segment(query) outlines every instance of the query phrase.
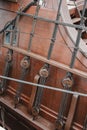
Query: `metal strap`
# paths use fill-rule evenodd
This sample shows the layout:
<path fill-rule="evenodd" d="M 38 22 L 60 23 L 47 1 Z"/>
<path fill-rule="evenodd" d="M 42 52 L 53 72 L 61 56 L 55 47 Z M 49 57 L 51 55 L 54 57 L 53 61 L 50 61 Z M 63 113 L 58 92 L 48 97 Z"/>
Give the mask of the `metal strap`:
<path fill-rule="evenodd" d="M 38 108 L 39 109 L 42 96 L 43 90 L 43 88 L 38 87 L 37 90 L 36 96 L 37 95 L 36 97 L 34 106 Z M 40 79 L 39 84 L 40 84 L 44 85 L 46 81 L 46 78 L 42 77 L 40 77 Z"/>
<path fill-rule="evenodd" d="M 20 80 L 24 80 L 29 69 L 30 62 L 30 58 L 28 57 L 24 57 L 21 62 L 21 66 L 22 70 L 21 73 Z M 21 94 L 22 93 L 24 84 L 22 83 L 20 83 L 17 89 L 16 94 L 14 100 L 15 104 L 15 108 L 16 108 L 20 100 Z"/>
<path fill-rule="evenodd" d="M 12 63 L 13 51 L 14 50 L 9 49 L 7 53 L 6 59 L 6 63 L 3 75 L 6 76 L 8 76 L 11 68 Z M 16 18 L 14 25 L 13 23 L 13 28 L 11 29 L 13 29 L 11 33 L 12 33 L 11 37 L 11 41 L 10 45 L 13 45 L 13 41 L 15 36 L 15 33 L 17 33 L 17 29 L 20 15 L 19 17 L 19 14 Z M 5 89 L 7 81 L 6 79 L 3 79 L 0 86 L 1 91 L 1 95 L 5 90 Z M 7 27 L 9 25 L 7 22 Z M 9 33 L 9 32 L 8 31 L 8 33 Z"/>
<path fill-rule="evenodd" d="M 82 31 L 82 29 L 78 29 L 78 33 L 75 46 L 72 56 L 70 66 L 70 68 L 73 68 L 74 66 L 75 61 L 78 50 L 80 42 Z M 80 25 L 81 26 L 85 25 L 84 24 L 84 17 L 86 8 L 87 0 L 84 0 L 84 4 L 81 18 Z"/>
<path fill-rule="evenodd" d="M 29 44 L 28 49 L 29 52 L 31 50 L 32 40 L 32 39 L 34 35 L 36 25 L 37 21 L 36 16 L 37 18 L 40 8 L 39 1 L 41 0 L 38 0 L 38 1 L 35 13 L 33 22 L 32 26 L 32 30 L 30 34 Z"/>
<path fill-rule="evenodd" d="M 42 88 L 38 86 L 37 85 L 37 89 L 34 102 L 33 104 L 32 113 L 34 121 L 36 119 L 37 119 L 40 109 L 41 102 L 43 93 L 43 89 L 45 88 Z M 46 82 L 48 75 L 48 69 L 50 69 L 45 67 L 49 67 L 45 65 L 44 67 L 40 69 L 39 74 L 38 84 L 40 84 L 44 85 Z"/>
<path fill-rule="evenodd" d="M 15 101 L 15 107 L 16 107 L 20 100 L 21 93 L 22 93 L 23 86 L 22 82 L 20 85 L 19 83 L 19 86 L 16 92 Z M 28 51 L 30 51 L 32 42 L 32 38 L 33 38 L 36 25 L 37 20 L 35 19 L 34 18 L 32 26 L 32 30 L 30 34 L 30 38 L 29 43 Z M 23 80 L 24 80 L 25 77 L 27 72 L 28 68 L 25 67 L 27 66 L 23 66 L 22 69 L 21 75 L 20 79 Z M 39 2 L 36 8 L 35 15 L 36 16 L 37 16 L 39 12 L 40 7 L 39 4 Z M 29 60 L 30 58 L 28 56 L 26 56 L 23 58 L 26 59 L 26 57 L 27 57 L 27 61 L 29 64 Z M 22 64 L 24 64 L 23 62 Z M 36 2 L 36 1 L 35 0 L 35 2 Z"/>
<path fill-rule="evenodd" d="M 51 56 L 53 49 L 56 38 L 57 33 L 59 24 L 57 23 L 55 23 L 54 30 L 52 36 L 50 45 L 47 58 L 48 60 L 52 57 Z M 56 21 L 59 21 L 60 17 L 60 13 L 62 2 L 62 0 L 60 0 L 59 3 L 57 14 L 56 19 Z"/>
<path fill-rule="evenodd" d="M 66 106 L 68 98 L 68 94 L 63 94 L 61 104 L 59 109 L 59 113 L 56 123 L 57 121 L 57 125 L 59 122 L 60 126 L 59 124 L 57 128 L 55 129 L 58 130 L 59 130 L 63 128 L 63 119 L 64 113 L 66 109 Z M 80 29 L 78 29 L 78 33 L 76 42 L 74 50 L 72 56 L 70 66 L 70 68 L 73 68 L 74 66 L 75 61 L 79 46 L 80 42 L 81 34 L 82 34 L 82 30 Z M 87 0 L 85 0 L 84 3 L 82 14 L 81 19 L 80 26 L 83 26 L 84 22 L 84 16 L 86 8 L 85 9 Z M 68 72 L 66 76 L 67 77 L 71 79 L 71 83 L 73 81 L 73 79 L 72 81 L 73 77 L 72 73 Z M 72 83 L 70 89 L 69 86 L 69 82 L 67 85 L 67 81 L 65 85 L 63 83 L 64 88 L 68 90 L 69 88 L 71 91 Z"/>
<path fill-rule="evenodd" d="M 16 108 L 20 100 L 21 93 L 22 93 L 23 86 L 22 82 L 20 85 L 19 83 L 19 86 L 16 92 L 15 98 L 14 102 L 15 100 L 15 108 Z M 38 19 L 34 18 L 32 26 L 32 30 L 30 34 L 30 38 L 29 42 L 28 51 L 32 50 L 31 49 L 32 40 L 33 38 L 36 25 L 37 20 Z M 23 80 L 24 80 L 25 77 L 28 70 L 28 68 L 26 68 L 26 65 L 25 67 L 23 62 L 22 65 L 23 63 L 21 75 L 20 79 Z M 35 17 L 38 15 L 40 7 L 39 2 L 40 1 L 38 1 L 35 13 Z M 28 65 L 29 64 L 29 61 L 30 57 L 26 56 L 22 59 L 25 59 L 27 60 Z M 36 1 L 35 0 L 35 2 L 36 2 Z M 20 16 L 20 15 L 19 14 L 19 16 Z M 26 58 L 27 58 L 28 59 L 26 59 Z M 25 64 L 26 64 L 26 63 L 25 62 Z M 30 66 L 28 66 L 28 67 L 29 67 Z"/>
<path fill-rule="evenodd" d="M 40 108 L 41 101 L 43 92 L 43 88 L 38 87 L 37 89 L 36 96 L 34 104 L 32 111 L 34 119 L 36 119 L 37 115 L 38 116 Z M 50 60 L 54 45 L 57 33 L 58 29 L 58 25 L 56 22 L 55 24 L 52 36 L 50 46 L 48 52 L 47 59 Z M 44 85 L 48 76 L 47 74 L 45 78 L 45 75 L 43 76 L 40 75 L 40 77 L 39 84 L 40 84 Z M 63 0 L 60 0 L 58 9 L 56 19 L 56 21 L 59 21 L 60 16 L 60 12 L 62 1 Z M 46 63 L 44 66 L 47 68 L 45 69 L 49 69 L 50 65 L 49 67 L 49 64 Z M 44 73 L 44 69 L 43 72 L 41 73 Z M 46 72 L 45 73 L 46 75 Z"/>
<path fill-rule="evenodd" d="M 68 95 L 69 94 L 63 93 L 62 99 L 59 110 L 58 116 L 56 121 L 55 130 L 62 130 L 64 126 L 64 123 L 63 118 L 66 107 L 67 103 Z"/>
<path fill-rule="evenodd" d="M 64 93 L 63 94 L 63 95 L 60 107 L 58 117 L 59 120 L 63 118 L 63 116 L 61 115 L 63 115 L 67 104 L 66 100 L 68 99 L 68 94 Z"/>
<path fill-rule="evenodd" d="M 4 71 L 3 76 L 8 76 L 11 68 L 12 66 L 12 59 L 13 51 L 12 50 L 8 50 L 6 57 L 6 62 Z M 1 94 L 5 91 L 6 87 L 7 80 L 6 79 L 2 79 L 0 86 L 0 94 Z"/>
<path fill-rule="evenodd" d="M 1 115 L 2 125 L 4 129 L 5 127 L 5 112 L 4 114 L 5 110 L 1 105 Z"/>

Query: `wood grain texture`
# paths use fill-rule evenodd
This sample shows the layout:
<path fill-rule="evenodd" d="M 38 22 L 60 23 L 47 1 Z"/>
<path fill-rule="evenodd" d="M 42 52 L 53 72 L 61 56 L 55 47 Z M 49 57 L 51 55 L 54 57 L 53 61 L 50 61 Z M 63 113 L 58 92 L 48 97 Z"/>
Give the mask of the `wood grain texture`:
<path fill-rule="evenodd" d="M 61 81 L 65 76 L 67 71 L 74 72 L 74 81 L 73 90 L 76 91 L 80 92 L 87 93 L 87 59 L 82 53 L 78 52 L 77 58 L 75 62 L 74 68 L 73 70 L 68 67 L 70 63 L 73 49 L 73 42 L 71 40 L 65 27 L 59 26 L 59 28 L 56 40 L 50 62 L 46 59 L 49 47 L 54 25 L 50 23 L 42 22 L 38 20 L 35 30 L 35 35 L 32 41 L 32 45 L 31 52 L 26 51 L 28 46 L 30 35 L 32 24 L 33 19 L 25 16 L 21 18 L 19 24 L 20 32 L 19 47 L 18 49 L 15 45 L 10 48 L 13 49 L 13 66 L 11 72 L 9 76 L 12 77 L 19 79 L 21 70 L 20 66 L 20 62 L 22 58 L 26 55 L 30 56 L 30 70 L 27 75 L 26 77 L 26 81 L 28 81 L 33 82 L 34 80 L 35 75 L 37 75 L 40 69 L 44 64 L 46 62 L 50 64 L 50 71 L 49 76 L 47 80 L 46 85 L 54 86 L 55 87 L 62 88 Z M 45 119 L 48 119 L 49 121 L 54 123 L 56 119 L 60 104 L 62 95 L 62 93 L 46 89 L 44 89 L 41 105 L 40 116 L 41 116 Z M 72 129 L 76 130 L 76 128 L 79 129 L 77 130 L 82 129 L 84 118 L 87 112 L 87 99 L 84 97 L 80 97 L 79 99 L 75 117 L 73 122 Z M 22 97 L 22 103 L 24 103 L 20 106 L 24 105 L 26 109 L 14 110 L 13 109 L 13 107 L 11 107 L 12 111 L 18 111 L 21 115 L 21 111 L 26 113 L 29 106 L 29 103 L 32 91 L 32 86 L 28 85 L 28 86 L 25 85 L 23 90 Z M 39 11 L 39 16 L 48 18 L 53 19 L 55 19 L 56 15 L 56 9 L 51 8 L 50 2 L 48 1 L 47 1 L 50 8 L 44 9 L 46 8 L 41 8 L 40 13 Z M 0 13 L 0 19 L 1 17 L 0 24 L 0 30 L 2 29 L 8 20 L 12 20 L 15 16 L 15 14 L 14 13 L 1 10 Z M 7 95 L 9 95 L 12 100 L 13 103 L 14 101 L 14 96 L 16 91 L 19 84 L 12 81 L 10 81 L 9 83 L 8 81 L 7 91 Z M 6 53 L 9 47 L 11 46 L 4 45 L 1 49 L 2 54 L 0 56 L 0 75 L 2 75 L 4 70 Z M 40 123 L 44 122 L 45 126 L 44 129 L 46 130 L 49 125 L 49 130 L 51 130 L 51 124 L 46 122 L 42 120 L 41 121 L 39 120 L 40 124 L 38 121 L 33 122 L 30 117 L 29 119 L 29 123 L 33 125 L 35 123 L 34 127 L 38 130 L 42 129 L 43 125 Z M 16 11 L 18 9 L 18 5 L 16 4 L 10 3 L 0 0 L 0 7 Z M 34 14 L 36 9 L 37 8 L 33 7 L 31 9 L 27 11 L 27 13 Z M 5 102 L 9 104 L 9 99 L 7 102 L 5 97 L 2 98 L 4 99 L 0 98 L 0 102 Z M 66 120 L 67 114 L 68 110 L 69 112 L 69 107 L 67 107 L 67 111 L 64 120 Z M 30 1 L 26 0 L 25 0 L 23 5 L 25 5 Z M 2 46 L 2 34 L 0 37 L 0 43 Z M 29 114 L 27 113 L 27 116 L 23 118 L 28 118 Z M 70 98 L 69 103 L 70 105 L 71 100 Z M 68 45 L 72 47 L 72 48 L 69 48 Z M 10 105 L 5 104 L 8 106 Z M 53 3 L 56 4 L 56 2 Z M 71 34 L 74 35 L 76 34 Z"/>

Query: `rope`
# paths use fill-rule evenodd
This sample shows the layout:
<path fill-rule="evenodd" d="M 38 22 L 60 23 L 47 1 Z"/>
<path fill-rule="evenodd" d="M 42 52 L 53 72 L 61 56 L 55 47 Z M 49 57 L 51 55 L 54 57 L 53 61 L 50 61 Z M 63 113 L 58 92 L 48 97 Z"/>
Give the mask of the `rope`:
<path fill-rule="evenodd" d="M 72 94 L 80 96 L 87 97 L 87 94 L 78 92 L 70 91 L 58 88 L 55 88 L 52 86 L 43 85 L 30 82 L 17 79 L 13 78 L 0 75 L 0 79 L 1 78 L 13 81 L 20 83 L 21 83 L 34 86 L 37 87 L 37 86 L 42 88 L 46 88 L 47 89 L 61 92 L 70 94 L 74 95 Z"/>

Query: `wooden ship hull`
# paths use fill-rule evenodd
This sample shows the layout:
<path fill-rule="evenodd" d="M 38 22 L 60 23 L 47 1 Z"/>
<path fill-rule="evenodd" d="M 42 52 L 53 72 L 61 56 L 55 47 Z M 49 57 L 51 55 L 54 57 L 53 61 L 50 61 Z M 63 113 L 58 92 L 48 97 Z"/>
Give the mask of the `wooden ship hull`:
<path fill-rule="evenodd" d="M 83 29 L 81 24 L 73 24 L 73 20 L 71 20 L 70 15 L 73 17 L 73 13 L 76 14 L 76 9 L 70 9 L 70 14 L 65 0 L 59 3 L 55 0 L 54 4 L 55 9 L 51 8 L 51 2 L 47 1 L 46 7 L 40 7 L 37 1 L 27 8 L 25 10 L 21 9 L 17 11 L 18 5 L 17 3 L 11 3 L 6 1 L 0 0 L 0 18 L 1 16 L 0 25 L 1 34 L 0 37 L 0 46 L 1 44 L 0 53 L 0 76 L 1 80 L 0 89 L 0 103 L 1 111 L 0 109 L 1 116 L 0 118 L 1 126 L 7 130 L 54 130 L 86 130 L 87 128 L 87 92 L 87 55 L 86 34 L 81 31 L 85 29 Z M 22 5 L 28 5 L 32 1 L 26 0 Z M 84 3 L 78 9 L 82 10 Z M 82 33 L 85 38 L 85 41 L 81 36 Z M 57 11 L 57 10 L 60 4 L 61 9 Z M 11 22 L 16 16 L 15 22 Z M 8 25 L 10 24 L 10 28 Z"/>

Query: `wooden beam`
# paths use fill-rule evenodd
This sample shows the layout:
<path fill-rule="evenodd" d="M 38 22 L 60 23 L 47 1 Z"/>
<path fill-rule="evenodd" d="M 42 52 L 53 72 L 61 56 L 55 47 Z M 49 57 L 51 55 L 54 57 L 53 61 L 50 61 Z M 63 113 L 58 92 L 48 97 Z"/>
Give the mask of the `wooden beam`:
<path fill-rule="evenodd" d="M 29 56 L 40 61 L 47 63 L 51 65 L 59 68 L 72 73 L 82 77 L 85 78 L 87 78 L 87 73 L 80 70 L 74 68 L 70 68 L 69 66 L 64 64 L 57 61 L 51 60 L 53 59 L 48 60 L 48 59 L 38 54 L 32 52 L 28 52 L 28 51 L 20 48 L 8 45 L 3 45 L 3 47 L 14 50 L 15 51 L 19 53 L 24 55 Z"/>
<path fill-rule="evenodd" d="M 38 87 L 34 87 L 33 85 L 32 90 L 29 103 L 28 111 L 31 113 L 32 113 L 32 109 L 35 99 L 37 88 Z M 37 74 L 34 79 L 34 83 L 38 84 L 38 83 L 40 76 Z"/>

